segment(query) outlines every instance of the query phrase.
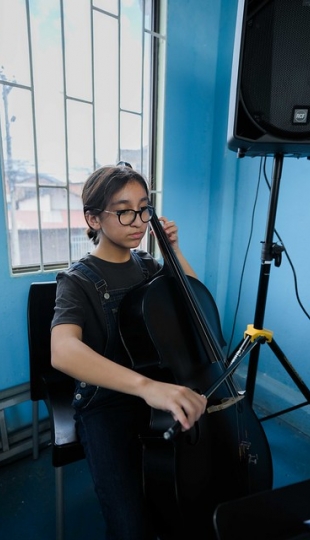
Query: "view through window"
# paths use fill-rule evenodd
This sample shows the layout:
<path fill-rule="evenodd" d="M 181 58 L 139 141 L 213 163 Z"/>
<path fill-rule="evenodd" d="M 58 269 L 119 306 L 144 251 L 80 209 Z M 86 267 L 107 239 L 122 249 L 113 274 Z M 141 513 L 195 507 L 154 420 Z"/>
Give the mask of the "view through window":
<path fill-rule="evenodd" d="M 128 161 L 148 178 L 152 177 L 154 193 L 160 206 L 161 179 L 159 142 L 161 138 L 165 44 L 165 1 L 155 0 L 0 0 L 0 103 L 2 176 L 9 240 L 11 265 L 13 273 L 59 268 L 83 256 L 91 247 L 85 233 L 86 226 L 82 212 L 81 193 L 82 186 L 89 174 L 100 166 L 116 163 L 120 160 Z"/>

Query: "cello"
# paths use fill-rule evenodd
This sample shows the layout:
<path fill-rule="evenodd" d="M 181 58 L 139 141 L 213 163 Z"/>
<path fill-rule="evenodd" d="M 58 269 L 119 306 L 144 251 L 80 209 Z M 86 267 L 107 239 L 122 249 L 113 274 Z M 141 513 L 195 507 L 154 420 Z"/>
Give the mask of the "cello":
<path fill-rule="evenodd" d="M 119 306 L 119 330 L 123 344 L 131 361 L 132 368 L 154 379 L 187 386 L 206 396 L 209 387 L 215 388 L 208 400 L 207 411 L 189 431 L 181 432 L 170 438 L 165 436 L 171 427 L 172 417 L 168 412 L 152 409 L 148 430 L 140 435 L 143 451 L 143 471 L 144 493 L 153 515 L 157 532 L 162 538 L 182 540 L 200 537 L 201 530 L 205 531 L 208 539 L 214 537 L 212 518 L 216 506 L 223 502 L 272 488 L 272 463 L 270 450 L 265 433 L 255 413 L 242 392 L 238 391 L 234 375 L 226 376 L 227 367 L 223 350 L 226 343 L 222 333 L 219 314 L 214 300 L 208 289 L 197 279 L 185 275 L 159 220 L 154 211 L 151 223 L 164 260 L 163 268 L 148 281 L 127 293 Z"/>

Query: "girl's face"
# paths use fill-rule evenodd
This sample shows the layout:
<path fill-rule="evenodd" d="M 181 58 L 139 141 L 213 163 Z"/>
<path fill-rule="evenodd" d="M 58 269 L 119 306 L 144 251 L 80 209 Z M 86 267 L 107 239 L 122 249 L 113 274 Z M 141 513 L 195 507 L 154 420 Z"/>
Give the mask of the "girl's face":
<path fill-rule="evenodd" d="M 101 213 L 99 219 L 101 234 L 99 245 L 108 245 L 125 249 L 129 249 L 138 247 L 148 227 L 148 223 L 142 222 L 140 215 L 137 214 L 132 224 L 128 225 L 121 225 L 118 215 L 109 212 L 114 212 L 122 210 L 139 210 L 148 205 L 149 201 L 147 193 L 143 186 L 133 179 L 122 189 L 113 196 L 105 212 Z"/>

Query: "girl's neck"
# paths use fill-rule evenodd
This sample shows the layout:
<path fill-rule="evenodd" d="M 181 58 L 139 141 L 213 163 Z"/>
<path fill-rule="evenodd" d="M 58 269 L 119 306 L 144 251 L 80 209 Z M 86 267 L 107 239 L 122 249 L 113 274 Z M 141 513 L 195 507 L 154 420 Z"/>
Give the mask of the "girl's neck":
<path fill-rule="evenodd" d="M 123 263 L 129 261 L 131 256 L 130 253 L 130 249 L 126 249 L 114 246 L 114 247 L 107 248 L 107 246 L 103 246 L 99 244 L 95 248 L 91 254 L 103 260 L 110 262 L 119 263 Z"/>

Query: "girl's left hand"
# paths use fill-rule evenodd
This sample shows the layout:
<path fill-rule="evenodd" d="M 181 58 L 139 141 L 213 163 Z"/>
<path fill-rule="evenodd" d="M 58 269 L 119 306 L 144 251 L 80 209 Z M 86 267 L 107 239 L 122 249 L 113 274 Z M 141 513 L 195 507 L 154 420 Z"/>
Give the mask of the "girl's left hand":
<path fill-rule="evenodd" d="M 178 234 L 178 228 L 174 221 L 170 221 L 165 217 L 160 217 L 159 220 L 162 224 L 163 228 L 165 231 L 172 248 L 174 251 L 182 267 L 182 268 L 186 275 L 191 276 L 197 278 L 197 275 L 191 266 L 185 258 L 180 250 Z"/>
<path fill-rule="evenodd" d="M 161 222 L 173 249 L 176 251 L 178 250 L 178 228 L 174 221 L 170 221 L 165 217 L 160 217 L 159 220 Z"/>

